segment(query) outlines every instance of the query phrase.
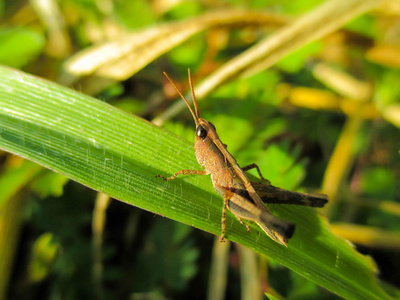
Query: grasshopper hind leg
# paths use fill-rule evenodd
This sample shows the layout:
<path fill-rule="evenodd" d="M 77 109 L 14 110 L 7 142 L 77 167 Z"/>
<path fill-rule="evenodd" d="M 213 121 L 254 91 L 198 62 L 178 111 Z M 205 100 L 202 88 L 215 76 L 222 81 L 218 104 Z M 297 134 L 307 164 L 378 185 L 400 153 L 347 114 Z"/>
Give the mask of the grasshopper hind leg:
<path fill-rule="evenodd" d="M 250 232 L 251 229 L 250 228 L 239 216 L 235 215 L 235 216 L 240 223 L 246 227 L 248 233 L 249 232 Z"/>

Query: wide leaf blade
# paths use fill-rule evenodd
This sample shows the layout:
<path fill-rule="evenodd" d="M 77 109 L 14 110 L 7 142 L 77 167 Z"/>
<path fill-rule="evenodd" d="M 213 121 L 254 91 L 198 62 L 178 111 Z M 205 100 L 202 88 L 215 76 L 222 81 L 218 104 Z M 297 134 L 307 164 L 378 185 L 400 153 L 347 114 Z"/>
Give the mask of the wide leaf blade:
<path fill-rule="evenodd" d="M 117 199 L 141 208 L 219 235 L 221 218 L 222 200 L 213 189 L 209 176 L 185 176 L 168 183 L 156 178 L 156 174 L 169 175 L 180 169 L 200 169 L 195 159 L 193 146 L 188 142 L 142 119 L 123 112 L 107 104 L 90 97 L 46 81 L 41 80 L 12 69 L 0 67 L 0 148 L 27 158 L 96 190 L 104 192 Z M 377 284 L 372 260 L 356 252 L 348 242 L 332 234 L 323 218 L 312 209 L 289 206 L 270 205 L 271 212 L 297 224 L 296 231 L 287 248 L 272 241 L 253 223 L 250 234 L 229 212 L 227 216 L 227 238 L 270 257 L 316 283 L 347 299 L 390 299 Z"/>

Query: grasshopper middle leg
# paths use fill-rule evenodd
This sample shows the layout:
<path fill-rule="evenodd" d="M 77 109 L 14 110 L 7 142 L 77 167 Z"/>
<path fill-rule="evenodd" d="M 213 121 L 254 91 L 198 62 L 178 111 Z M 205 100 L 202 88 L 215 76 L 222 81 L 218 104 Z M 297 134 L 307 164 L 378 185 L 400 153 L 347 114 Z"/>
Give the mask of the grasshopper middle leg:
<path fill-rule="evenodd" d="M 244 171 L 247 171 L 255 168 L 257 171 L 261 179 L 269 183 L 271 182 L 268 179 L 264 178 L 260 170 L 260 169 L 256 163 L 253 163 L 244 167 L 242 167 L 243 172 Z"/>

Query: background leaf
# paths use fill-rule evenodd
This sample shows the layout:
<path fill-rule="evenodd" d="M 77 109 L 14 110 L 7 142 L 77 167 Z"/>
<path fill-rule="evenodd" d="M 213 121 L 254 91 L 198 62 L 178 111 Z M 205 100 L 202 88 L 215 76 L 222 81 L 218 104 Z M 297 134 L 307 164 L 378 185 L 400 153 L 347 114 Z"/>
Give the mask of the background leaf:
<path fill-rule="evenodd" d="M 23 67 L 40 54 L 45 42 L 44 37 L 40 34 L 34 31 L 19 28 L 7 29 L 4 28 L 0 30 L 0 64 L 3 64 L 18 68 Z"/>

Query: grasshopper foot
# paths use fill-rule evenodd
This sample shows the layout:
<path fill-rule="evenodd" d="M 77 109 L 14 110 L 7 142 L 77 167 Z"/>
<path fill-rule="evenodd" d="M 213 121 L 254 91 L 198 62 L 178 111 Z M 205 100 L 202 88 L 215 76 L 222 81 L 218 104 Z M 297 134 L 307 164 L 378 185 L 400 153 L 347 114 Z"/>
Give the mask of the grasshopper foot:
<path fill-rule="evenodd" d="M 243 222 L 243 220 L 239 217 L 235 215 L 237 219 L 240 223 L 246 227 L 248 233 L 249 232 L 250 232 L 251 229 L 250 228 L 247 224 Z"/>

